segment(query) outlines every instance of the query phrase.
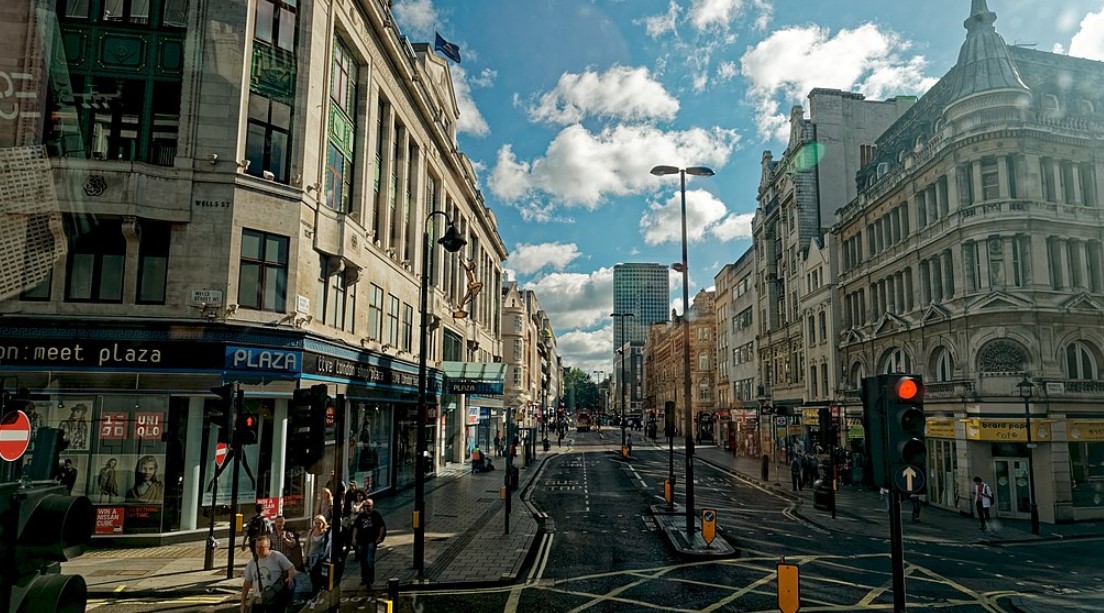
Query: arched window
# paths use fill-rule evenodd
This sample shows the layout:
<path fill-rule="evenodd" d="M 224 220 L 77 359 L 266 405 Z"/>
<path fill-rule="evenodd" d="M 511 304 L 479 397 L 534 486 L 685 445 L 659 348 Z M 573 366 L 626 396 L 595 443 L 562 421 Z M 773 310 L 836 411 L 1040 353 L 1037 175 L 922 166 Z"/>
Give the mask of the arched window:
<path fill-rule="evenodd" d="M 1066 348 L 1066 372 L 1069 379 L 1092 381 L 1097 380 L 1097 368 L 1092 347 L 1087 343 L 1081 340 L 1070 343 Z"/>
<path fill-rule="evenodd" d="M 862 379 L 866 377 L 864 366 L 859 362 L 855 362 L 850 369 L 850 379 L 851 383 L 855 389 L 861 389 L 862 383 Z"/>
<path fill-rule="evenodd" d="M 907 352 L 899 348 L 894 348 L 885 354 L 882 365 L 881 372 L 888 374 L 897 373 L 907 373 L 912 372 L 911 360 Z"/>
<path fill-rule="evenodd" d="M 939 347 L 932 355 L 929 371 L 932 381 L 937 382 L 947 382 L 951 381 L 954 370 L 954 363 L 953 358 L 949 350 L 944 347 Z"/>
<path fill-rule="evenodd" d="M 978 355 L 978 371 L 983 374 L 1017 374 L 1026 372 L 1027 356 L 1023 348 L 1015 342 L 1005 339 L 1000 339 L 992 342 L 983 347 Z"/>

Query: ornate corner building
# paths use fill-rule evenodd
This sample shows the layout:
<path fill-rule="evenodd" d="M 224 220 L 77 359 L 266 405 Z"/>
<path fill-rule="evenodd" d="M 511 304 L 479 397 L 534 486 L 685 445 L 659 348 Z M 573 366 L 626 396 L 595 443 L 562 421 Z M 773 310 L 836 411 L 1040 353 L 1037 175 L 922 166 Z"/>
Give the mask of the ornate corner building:
<path fill-rule="evenodd" d="M 23 38 L 0 41 L 0 53 L 24 74 L 18 99 L 30 110 L 3 126 L 3 200 L 17 208 L 20 232 L 5 232 L 3 252 L 20 263 L 16 272 L 4 267 L 0 367 L 5 378 L 51 398 L 40 407 L 42 423 L 67 427 L 74 443 L 67 453 L 80 472 L 74 493 L 88 493 L 105 520 L 96 527 L 102 536 L 149 534 L 153 538 L 196 530 L 207 506 L 250 506 L 257 498 L 275 501 L 290 518 L 310 516 L 321 480 L 285 463 L 287 407 L 293 388 L 323 383 L 349 401 L 350 449 L 344 474 L 372 490 L 400 488 L 413 483 L 418 424 L 418 356 L 424 353 L 430 364 L 428 441 L 432 467 L 463 459 L 468 395 L 448 392 L 448 364 L 501 362 L 501 265 L 506 256 L 494 213 L 484 204 L 471 163 L 455 144 L 459 115 L 447 63 L 426 44 L 413 44 L 398 30 L 386 1 L 259 0 L 251 2 L 60 0 L 35 3 L 36 12 L 4 16 L 7 23 L 24 24 Z M 203 419 L 213 385 L 241 382 L 247 407 L 261 416 L 260 443 L 246 448 L 252 469 L 238 501 L 231 501 L 226 478 L 214 494 L 209 491 L 215 435 Z M 125 492 L 151 457 L 164 493 L 156 501 L 128 499 Z M 467 243 L 455 255 L 437 245 L 449 222 Z M 104 489 L 97 477 L 108 464 L 119 466 L 118 488 Z M 421 324 L 420 290 L 429 284 L 425 324 Z"/>
<path fill-rule="evenodd" d="M 929 457 L 927 493 L 931 504 L 971 511 L 970 477 L 978 474 L 994 485 L 998 516 L 1027 518 L 1033 501 L 1044 523 L 1104 518 L 1104 421 L 1100 401 L 1104 360 L 1104 196 L 1099 189 L 1104 179 L 1104 64 L 1006 44 L 994 28 L 995 15 L 982 0 L 975 0 L 964 25 L 967 31 L 956 65 L 877 139 L 876 149 L 858 174 L 859 194 L 841 210 L 831 236 L 838 257 L 839 353 L 842 386 L 855 406 L 860 378 L 880 373 L 913 372 L 925 376 Z M 1034 502 L 1029 486 L 1031 470 L 1038 488 Z"/>

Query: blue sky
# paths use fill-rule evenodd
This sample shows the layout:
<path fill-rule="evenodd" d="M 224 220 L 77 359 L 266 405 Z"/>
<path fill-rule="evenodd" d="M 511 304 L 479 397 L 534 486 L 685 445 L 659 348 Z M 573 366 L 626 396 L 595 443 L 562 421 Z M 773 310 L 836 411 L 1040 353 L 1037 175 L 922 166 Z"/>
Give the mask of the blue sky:
<path fill-rule="evenodd" d="M 966 32 L 961 24 L 970 12 L 971 0 L 928 0 L 923 3 L 863 0 L 395 0 L 393 10 L 402 32 L 414 42 L 433 41 L 434 30 L 460 47 L 462 63 L 451 68 L 460 108 L 459 147 L 475 164 L 486 203 L 498 214 L 501 236 L 510 252 L 506 270 L 524 287 L 534 289 L 553 322 L 565 366 L 609 371 L 612 348 L 612 267 L 619 262 L 676 262 L 682 258 L 677 177 L 654 178 L 648 171 L 654 164 L 711 166 L 717 176 L 687 179 L 690 292 L 712 287 L 715 273 L 749 249 L 762 152 L 771 149 L 778 158 L 784 149 L 785 116 L 815 86 L 862 92 L 869 100 L 921 94 L 953 65 Z M 1008 43 L 1030 44 L 1039 49 L 1104 60 L 1104 0 L 987 0 L 997 17 L 996 27 Z M 681 277 L 672 272 L 672 306 L 681 311 Z"/>

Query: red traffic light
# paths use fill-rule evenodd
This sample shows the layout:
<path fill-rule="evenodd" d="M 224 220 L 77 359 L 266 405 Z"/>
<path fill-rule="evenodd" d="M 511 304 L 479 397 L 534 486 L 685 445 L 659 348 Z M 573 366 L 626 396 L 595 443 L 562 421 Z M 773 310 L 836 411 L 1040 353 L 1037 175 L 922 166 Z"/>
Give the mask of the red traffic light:
<path fill-rule="evenodd" d="M 255 427 L 255 417 L 252 415 L 247 415 L 244 420 L 246 428 L 251 428 Z"/>
<path fill-rule="evenodd" d="M 898 380 L 894 391 L 896 398 L 900 401 L 910 402 L 919 401 L 922 393 L 919 382 L 913 378 L 906 377 Z"/>

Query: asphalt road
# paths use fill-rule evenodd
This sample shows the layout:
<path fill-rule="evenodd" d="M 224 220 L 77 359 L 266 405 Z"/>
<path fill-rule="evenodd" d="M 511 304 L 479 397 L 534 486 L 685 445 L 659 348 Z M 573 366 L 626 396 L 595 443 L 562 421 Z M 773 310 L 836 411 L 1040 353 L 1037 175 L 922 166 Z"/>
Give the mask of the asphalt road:
<path fill-rule="evenodd" d="M 663 483 L 669 471 L 667 450 L 638 442 L 628 462 L 617 453 L 620 432 L 606 432 L 605 440 L 593 433 L 576 434 L 561 454 L 547 461 L 531 493 L 531 504 L 550 515 L 547 538 L 523 585 L 473 591 L 425 592 L 402 597 L 399 610 L 423 613 L 469 611 L 613 612 L 618 611 L 777 611 L 775 567 L 782 558 L 799 566 L 802 611 L 835 611 L 892 610 L 892 601 L 888 535 L 877 535 L 862 512 L 841 516 L 829 531 L 802 518 L 803 509 L 794 499 L 703 462 L 695 463 L 695 509 L 716 509 L 719 534 L 739 550 L 736 558 L 688 562 L 678 560 L 647 512 L 650 505 L 661 504 Z M 1099 571 L 1101 539 L 1015 543 L 997 546 L 935 538 L 905 540 L 905 564 L 908 611 L 1016 613 L 1023 602 L 1033 603 L 1035 610 L 1064 610 L 1058 603 L 1082 596 L 1089 610 L 1104 607 L 1104 574 Z M 682 456 L 675 455 L 676 501 L 684 501 Z M 372 610 L 369 604 L 349 602 L 342 611 Z M 160 610 L 182 610 L 165 601 Z"/>

